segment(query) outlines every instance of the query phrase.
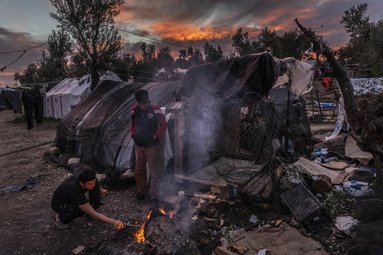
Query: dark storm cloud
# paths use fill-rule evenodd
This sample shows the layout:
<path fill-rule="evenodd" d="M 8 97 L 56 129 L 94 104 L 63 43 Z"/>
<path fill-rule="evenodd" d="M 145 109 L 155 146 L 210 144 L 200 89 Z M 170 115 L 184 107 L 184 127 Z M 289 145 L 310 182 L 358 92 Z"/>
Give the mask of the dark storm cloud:
<path fill-rule="evenodd" d="M 5 52 L 24 49 L 30 48 L 40 44 L 44 43 L 33 38 L 30 34 L 23 32 L 14 32 L 0 26 L 0 52 Z M 27 51 L 22 58 L 15 63 L 8 67 L 2 72 L 0 72 L 0 80 L 6 80 L 9 82 L 13 80 L 13 74 L 15 71 L 20 72 L 27 65 L 36 61 L 41 55 L 41 49 L 38 48 Z M 13 53 L 5 54 L 0 55 L 0 69 L 18 58 L 22 52 Z"/>

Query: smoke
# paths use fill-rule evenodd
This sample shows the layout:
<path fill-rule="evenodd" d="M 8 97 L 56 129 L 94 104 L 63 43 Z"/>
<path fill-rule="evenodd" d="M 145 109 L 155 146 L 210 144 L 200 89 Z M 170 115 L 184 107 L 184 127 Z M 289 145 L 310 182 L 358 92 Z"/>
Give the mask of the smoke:
<path fill-rule="evenodd" d="M 187 136 L 187 145 L 188 151 L 187 164 L 188 171 L 191 173 L 195 172 L 203 168 L 208 162 L 213 153 L 214 153 L 217 142 L 219 129 L 222 125 L 221 108 L 222 110 L 222 100 L 215 97 L 211 94 L 201 90 L 194 91 L 191 101 L 189 111 L 188 111 L 186 120 Z"/>

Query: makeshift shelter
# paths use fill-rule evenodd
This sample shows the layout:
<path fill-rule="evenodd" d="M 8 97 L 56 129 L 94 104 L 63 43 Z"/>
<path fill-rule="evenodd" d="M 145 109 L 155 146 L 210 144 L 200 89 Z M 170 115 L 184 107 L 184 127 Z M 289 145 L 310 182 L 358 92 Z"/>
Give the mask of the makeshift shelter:
<path fill-rule="evenodd" d="M 89 75 L 86 75 L 80 78 L 67 78 L 58 84 L 53 88 L 46 94 L 45 111 L 44 116 L 53 118 L 60 119 L 64 118 L 69 112 L 89 95 L 90 91 L 91 79 Z M 106 72 L 99 80 L 103 80 L 122 81 L 117 75 L 111 72 Z"/>
<path fill-rule="evenodd" d="M 273 139 L 280 142 L 276 147 L 282 148 L 281 137 L 288 135 L 286 129 L 286 116 L 298 120 L 293 114 L 307 115 L 305 113 L 291 110 L 291 114 L 287 112 L 293 102 L 293 95 L 288 102 L 289 93 L 282 93 L 283 100 L 277 96 L 280 91 L 275 93 L 274 101 L 267 97 L 279 78 L 289 71 L 286 81 L 279 84 L 281 85 L 287 83 L 292 90 L 304 92 L 310 86 L 312 75 L 311 66 L 305 70 L 289 67 L 284 60 L 275 59 L 268 53 L 261 53 L 194 67 L 189 70 L 184 79 L 179 92 L 185 103 L 185 124 L 186 134 L 185 143 L 187 155 L 183 156 L 187 159 L 185 168 L 190 172 L 197 171 L 203 167 L 211 160 L 212 156 L 216 158 L 221 156 L 250 159 L 260 163 L 265 163 L 274 156 Z M 301 135 L 311 136 L 307 120 L 305 130 Z M 280 106 L 275 106 L 276 101 Z M 296 60 L 287 59 L 291 62 Z"/>
<path fill-rule="evenodd" d="M 14 111 L 14 113 L 22 113 L 22 106 L 21 95 L 20 91 L 8 88 L 0 88 L 0 110 L 2 110 L 9 109 Z"/>
<path fill-rule="evenodd" d="M 134 161 L 133 153 L 134 143 L 130 136 L 130 130 L 131 112 L 132 108 L 135 103 L 134 94 L 138 89 L 145 89 L 149 91 L 151 101 L 162 106 L 166 106 L 173 101 L 173 92 L 179 86 L 179 82 L 157 83 L 131 83 L 111 81 L 101 81 L 87 99 L 82 102 L 69 113 L 65 117 L 58 127 L 57 138 L 57 146 L 64 151 L 73 153 L 79 155 L 82 161 L 96 165 L 101 169 L 112 168 L 120 171 L 124 171 L 129 168 Z"/>
<path fill-rule="evenodd" d="M 101 82 L 87 99 L 81 103 L 66 116 L 58 128 L 57 143 L 62 150 L 79 155 L 84 162 L 93 163 L 97 165 L 122 171 L 132 167 L 134 160 L 132 151 L 134 142 L 130 137 L 130 114 L 134 101 L 134 94 L 137 89 L 141 88 L 149 90 L 151 102 L 166 106 L 166 113 L 172 113 L 173 117 L 169 127 L 171 139 L 174 143 L 176 173 L 201 169 L 211 158 L 223 156 L 244 158 L 264 163 L 273 156 L 274 149 L 271 141 L 276 140 L 280 149 L 281 143 L 280 138 L 285 134 L 279 129 L 284 129 L 286 117 L 282 118 L 285 114 L 288 103 L 284 93 L 285 100 L 274 99 L 280 106 L 276 107 L 273 101 L 266 97 L 274 85 L 280 73 L 280 64 L 268 53 L 263 53 L 197 66 L 189 70 L 182 82 L 145 83 Z M 292 110 L 290 118 L 297 122 L 296 114 L 300 115 L 299 122 L 306 113 Z M 177 89 L 177 93 L 172 93 Z"/>

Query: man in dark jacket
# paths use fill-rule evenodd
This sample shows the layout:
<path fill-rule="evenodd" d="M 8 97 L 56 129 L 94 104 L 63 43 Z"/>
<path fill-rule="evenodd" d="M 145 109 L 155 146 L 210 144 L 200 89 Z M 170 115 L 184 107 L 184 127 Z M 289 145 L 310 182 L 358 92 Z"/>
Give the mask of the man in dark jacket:
<path fill-rule="evenodd" d="M 137 105 L 133 107 L 131 115 L 131 136 L 134 140 L 136 145 L 135 148 L 136 163 L 135 168 L 135 178 L 138 192 L 137 199 L 145 199 L 149 193 L 149 189 L 147 182 L 146 164 L 147 162 L 150 170 L 150 198 L 155 199 L 159 199 L 159 183 L 164 167 L 164 146 L 163 137 L 167 127 L 167 123 L 164 114 L 158 105 L 151 104 L 148 91 L 144 90 L 138 90 L 135 94 Z"/>
<path fill-rule="evenodd" d="M 107 190 L 103 189 L 98 183 L 95 172 L 91 170 L 84 170 L 78 175 L 74 175 L 66 179 L 58 186 L 54 192 L 51 203 L 52 208 L 57 214 L 54 219 L 56 227 L 60 229 L 66 229 L 70 228 L 69 223 L 75 219 L 83 216 L 85 213 L 91 217 L 102 222 L 110 224 L 118 229 L 122 229 L 124 225 L 121 221 L 110 218 L 100 213 L 96 212 L 96 209 L 100 207 L 101 203 L 100 200 L 102 195 L 107 195 Z"/>

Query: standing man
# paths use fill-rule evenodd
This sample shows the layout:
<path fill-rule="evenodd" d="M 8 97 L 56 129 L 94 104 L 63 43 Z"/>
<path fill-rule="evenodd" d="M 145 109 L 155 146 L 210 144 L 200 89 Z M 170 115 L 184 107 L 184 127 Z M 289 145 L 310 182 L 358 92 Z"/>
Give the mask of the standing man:
<path fill-rule="evenodd" d="M 158 200 L 159 198 L 159 184 L 164 166 L 164 147 L 163 136 L 167 128 L 167 123 L 164 115 L 158 105 L 151 104 L 148 91 L 144 90 L 138 90 L 135 94 L 137 105 L 133 107 L 131 117 L 131 136 L 135 143 L 135 154 L 136 158 L 135 173 L 135 178 L 138 192 L 137 197 L 138 200 L 144 199 L 150 194 L 150 198 Z M 146 163 L 148 163 L 150 171 L 150 193 L 147 183 Z"/>
<path fill-rule="evenodd" d="M 75 219 L 83 216 L 85 213 L 91 217 L 99 221 L 113 225 L 115 228 L 120 229 L 124 228 L 124 224 L 121 221 L 110 218 L 96 211 L 101 205 L 101 195 L 103 196 L 107 195 L 107 190 L 104 189 L 98 184 L 95 171 L 89 170 L 84 170 L 78 175 L 74 175 L 68 178 L 61 183 L 54 192 L 51 203 L 52 208 L 57 214 L 54 219 L 56 227 L 63 230 L 70 228 L 69 223 Z"/>

